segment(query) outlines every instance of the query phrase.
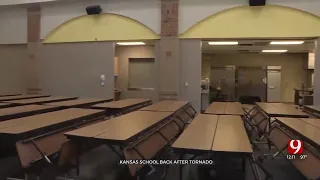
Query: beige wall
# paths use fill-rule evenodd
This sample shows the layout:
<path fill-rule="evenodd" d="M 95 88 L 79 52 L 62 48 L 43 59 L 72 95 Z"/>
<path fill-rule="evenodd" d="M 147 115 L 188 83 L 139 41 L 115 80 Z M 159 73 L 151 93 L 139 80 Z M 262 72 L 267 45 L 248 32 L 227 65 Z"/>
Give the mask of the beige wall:
<path fill-rule="evenodd" d="M 26 61 L 27 57 L 27 48 L 26 44 L 24 45 L 0 45 L 0 94 L 20 93 L 24 93 L 25 92 L 24 75 L 24 64 L 25 66 L 24 62 Z"/>
<path fill-rule="evenodd" d="M 282 66 L 281 83 L 281 95 L 282 101 L 289 102 L 294 102 L 294 88 L 299 88 L 301 85 L 301 83 L 308 84 L 308 72 L 305 68 L 305 61 L 307 61 L 307 54 L 267 54 L 269 55 L 263 54 L 203 54 L 202 71 L 202 78 L 210 77 L 210 66 L 213 65 L 221 66 L 222 65 L 261 66 Z"/>
<path fill-rule="evenodd" d="M 118 78 L 116 84 L 116 88 L 119 88 L 121 91 L 121 98 L 150 98 L 154 101 L 157 101 L 157 82 L 155 79 L 155 90 L 153 91 L 149 90 L 137 91 L 128 90 L 128 78 L 129 58 L 156 58 L 156 47 L 154 46 L 116 46 L 115 51 L 115 56 L 118 57 L 118 66 L 119 64 L 118 71 L 119 69 Z M 157 61 L 155 61 L 155 65 L 157 65 Z"/>
<path fill-rule="evenodd" d="M 87 43 L 68 43 L 48 44 L 44 44 L 41 50 L 42 56 L 40 63 L 41 75 L 40 77 L 41 81 L 41 86 L 43 89 L 43 93 L 58 96 L 70 96 L 102 98 L 113 98 L 114 94 L 114 42 L 89 42 Z M 101 75 L 105 75 L 105 82 L 104 86 L 101 85 Z"/>
<path fill-rule="evenodd" d="M 186 39 L 184 40 L 180 40 L 180 63 L 179 92 L 179 99 L 186 100 L 190 101 L 193 107 L 199 112 L 201 107 L 201 88 L 200 84 L 201 80 L 201 40 L 197 39 Z M 186 87 L 186 83 L 188 84 Z"/>

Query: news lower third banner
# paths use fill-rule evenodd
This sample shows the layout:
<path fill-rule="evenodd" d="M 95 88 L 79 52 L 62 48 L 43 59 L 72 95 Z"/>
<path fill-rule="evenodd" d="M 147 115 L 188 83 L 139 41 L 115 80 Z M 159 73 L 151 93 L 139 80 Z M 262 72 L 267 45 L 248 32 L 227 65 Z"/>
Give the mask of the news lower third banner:
<path fill-rule="evenodd" d="M 120 160 L 119 163 L 121 165 L 165 165 L 176 164 L 189 165 L 187 164 L 194 165 L 213 165 L 214 163 L 214 161 L 212 160 Z"/>

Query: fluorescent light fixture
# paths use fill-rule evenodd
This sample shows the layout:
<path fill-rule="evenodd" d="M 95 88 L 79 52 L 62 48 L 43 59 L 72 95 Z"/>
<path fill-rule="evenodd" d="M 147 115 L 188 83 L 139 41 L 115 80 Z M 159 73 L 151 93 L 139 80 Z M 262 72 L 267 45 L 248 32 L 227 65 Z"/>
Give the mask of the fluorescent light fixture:
<path fill-rule="evenodd" d="M 262 50 L 262 52 L 269 53 L 281 53 L 289 51 L 287 50 Z"/>
<path fill-rule="evenodd" d="M 273 41 L 269 44 L 274 45 L 295 45 L 302 44 L 305 42 L 303 41 Z"/>
<path fill-rule="evenodd" d="M 208 42 L 209 45 L 238 45 L 238 42 L 227 42 L 218 41 L 214 42 Z"/>
<path fill-rule="evenodd" d="M 121 45 L 145 45 L 145 43 L 143 42 L 119 42 L 116 44 Z"/>

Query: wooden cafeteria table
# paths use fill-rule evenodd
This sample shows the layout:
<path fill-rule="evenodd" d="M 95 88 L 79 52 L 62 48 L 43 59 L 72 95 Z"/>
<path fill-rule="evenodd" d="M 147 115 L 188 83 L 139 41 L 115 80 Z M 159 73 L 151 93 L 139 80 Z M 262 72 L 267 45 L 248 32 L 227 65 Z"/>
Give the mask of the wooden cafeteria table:
<path fill-rule="evenodd" d="M 14 105 L 10 103 L 6 103 L 0 102 L 0 110 L 2 108 L 6 108 L 14 106 Z"/>
<path fill-rule="evenodd" d="M 149 99 L 125 99 L 123 100 L 115 101 L 104 103 L 98 104 L 91 106 L 91 108 L 96 109 L 100 109 L 105 110 L 107 114 L 116 115 L 118 115 L 126 113 L 146 106 L 151 104 L 153 102 Z"/>
<path fill-rule="evenodd" d="M 40 98 L 44 97 L 48 97 L 51 95 L 19 95 L 17 96 L 12 96 L 0 97 L 0 102 L 7 101 L 16 100 L 25 99 Z"/>
<path fill-rule="evenodd" d="M 7 103 L 17 104 L 22 105 L 39 104 L 49 103 L 51 102 L 55 102 L 71 100 L 77 99 L 77 97 L 57 97 L 51 96 L 49 97 L 45 97 L 33 99 L 24 99 L 18 100 L 4 101 Z"/>
<path fill-rule="evenodd" d="M 264 112 L 268 117 L 287 117 L 304 118 L 308 118 L 308 114 L 305 113 L 298 109 L 297 108 L 295 105 L 286 104 L 282 103 L 263 103 L 257 102 L 256 104 L 258 108 Z"/>
<path fill-rule="evenodd" d="M 65 133 L 68 138 L 75 142 L 80 143 L 90 144 L 90 142 L 97 142 L 108 145 L 121 159 L 135 159 L 139 160 L 152 159 L 166 145 L 171 143 L 175 136 L 179 133 L 180 129 L 173 118 L 173 112 L 162 112 L 140 111 L 136 111 L 110 119 L 106 121 L 94 124 L 89 126 Z M 137 172 L 146 166 L 140 165 L 128 165 L 131 176 L 137 176 Z M 116 150 L 114 146 L 120 147 L 120 150 Z"/>
<path fill-rule="evenodd" d="M 310 116 L 298 109 L 295 105 L 280 103 L 266 103 L 256 102 L 256 105 L 252 111 L 252 115 L 250 115 L 250 120 L 249 118 L 248 122 L 254 122 L 254 123 L 258 130 L 259 136 L 262 137 L 262 136 L 270 133 L 271 123 L 272 120 L 276 117 L 284 117 L 303 118 L 307 118 Z M 272 146 L 270 145 L 272 144 L 268 143 L 269 147 Z"/>
<path fill-rule="evenodd" d="M 303 109 L 304 112 L 311 114 L 317 117 L 320 117 L 320 106 L 314 106 L 316 105 L 311 106 L 307 105 L 309 106 L 304 106 Z"/>
<path fill-rule="evenodd" d="M 310 119 L 310 120 L 306 118 L 301 119 L 297 118 L 288 118 L 278 117 L 280 118 L 276 118 L 276 121 L 287 127 L 288 127 L 304 137 L 305 137 L 305 139 L 310 141 L 314 143 L 316 146 L 320 147 L 320 122 L 319 124 L 320 119 Z"/>
<path fill-rule="evenodd" d="M 180 136 L 173 145 L 173 148 L 178 152 L 183 152 L 198 153 L 202 154 L 203 153 L 216 151 L 217 152 L 234 152 L 249 153 L 253 153 L 250 143 L 243 124 L 243 120 L 239 116 L 227 115 L 213 115 L 201 114 L 196 117 L 188 127 Z"/>
<path fill-rule="evenodd" d="M 128 142 L 132 138 L 139 135 L 143 131 L 150 128 L 155 126 L 161 121 L 171 116 L 173 114 L 169 112 L 152 112 L 137 111 L 130 113 L 102 122 L 76 130 L 64 134 L 70 138 L 91 138 L 103 140 L 104 142 L 109 143 L 122 144 Z M 121 129 L 121 131 L 118 130 Z"/>
<path fill-rule="evenodd" d="M 43 104 L 43 105 L 50 106 L 56 106 L 68 108 L 81 108 L 91 106 L 95 104 L 101 103 L 108 102 L 112 101 L 112 99 L 108 99 L 90 98 L 77 98 L 79 99 L 64 101 L 56 102 Z"/>
<path fill-rule="evenodd" d="M 177 111 L 182 108 L 188 105 L 190 105 L 189 101 L 177 101 L 169 100 L 165 100 L 153 104 L 149 106 L 145 107 L 139 110 L 142 111 L 147 111 L 164 112 L 173 112 Z"/>
<path fill-rule="evenodd" d="M 17 118 L 39 114 L 47 112 L 55 111 L 60 109 L 60 107 L 52 106 L 34 105 L 27 105 L 25 106 L 19 106 L 6 108 L 0 109 L 0 121 Z"/>
<path fill-rule="evenodd" d="M 246 158 L 251 159 L 253 152 L 251 145 L 244 126 L 243 121 L 240 116 L 228 115 L 215 115 L 201 114 L 196 117 L 188 127 L 179 137 L 172 146 L 174 151 L 182 156 L 186 154 L 191 154 L 195 157 L 197 156 L 208 155 L 212 157 L 215 154 L 230 156 L 234 155 L 239 158 L 245 160 Z M 182 179 L 182 166 L 180 166 L 180 179 Z M 242 164 L 244 169 L 246 167 Z"/>
<path fill-rule="evenodd" d="M 194 118 L 197 112 L 196 111 L 191 105 L 189 101 L 180 101 L 168 100 L 165 100 L 161 101 L 145 107 L 141 109 L 138 110 L 141 111 L 145 111 L 164 112 L 176 112 L 178 115 L 180 112 L 180 110 L 186 113 L 189 117 L 190 118 Z M 192 113 L 191 115 L 189 111 L 187 110 L 190 108 L 191 108 L 193 112 Z"/>
<path fill-rule="evenodd" d="M 205 114 L 209 114 L 224 115 L 238 115 L 243 116 L 244 114 L 244 112 L 240 103 L 238 102 L 213 102 L 207 109 L 205 112 Z"/>
<path fill-rule="evenodd" d="M 303 154 L 301 155 L 289 155 L 288 161 L 295 167 L 308 179 L 316 179 L 320 178 L 320 173 L 319 169 L 320 163 L 320 156 L 319 152 L 320 148 L 320 119 L 297 118 L 293 118 L 277 117 L 273 124 L 270 134 L 271 135 L 267 137 L 270 139 L 274 146 L 276 146 L 279 151 L 275 155 L 281 154 L 288 157 L 287 152 L 288 141 L 295 139 L 302 140 L 303 144 Z M 295 156 L 295 158 L 291 157 Z"/>
<path fill-rule="evenodd" d="M 11 96 L 17 96 L 22 94 L 0 94 L 0 97 Z"/>
<path fill-rule="evenodd" d="M 142 111 L 158 111 L 164 109 L 168 106 L 176 102 L 177 102 L 179 101 L 169 100 L 162 100 L 164 101 L 160 101 L 151 105 L 147 106 L 138 110 Z"/>
<path fill-rule="evenodd" d="M 69 109 L 52 112 L 31 116 L 14 119 L 0 122 L 0 141 L 1 145 L 5 145 L 11 148 L 14 146 L 15 142 L 19 140 L 25 140 L 30 138 L 34 138 L 62 128 L 66 128 L 80 122 L 87 121 L 94 119 L 98 117 L 104 116 L 104 112 L 101 110 L 85 109 L 81 109 L 71 108 Z M 5 147 L 1 147 L 2 153 L 4 148 Z"/>

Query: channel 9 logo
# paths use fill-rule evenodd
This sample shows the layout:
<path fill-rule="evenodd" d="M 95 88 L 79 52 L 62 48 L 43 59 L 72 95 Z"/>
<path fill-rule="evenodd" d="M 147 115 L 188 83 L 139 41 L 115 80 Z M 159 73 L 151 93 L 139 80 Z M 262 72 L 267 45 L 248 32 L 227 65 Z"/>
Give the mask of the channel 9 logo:
<path fill-rule="evenodd" d="M 288 143 L 288 148 L 287 146 L 288 152 L 288 154 L 293 155 L 299 155 L 303 154 L 304 149 L 303 144 L 304 143 L 300 140 L 289 140 Z"/>

